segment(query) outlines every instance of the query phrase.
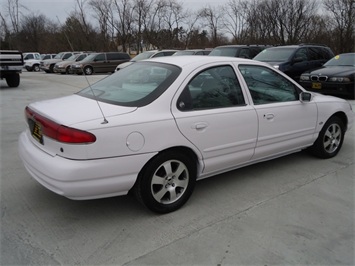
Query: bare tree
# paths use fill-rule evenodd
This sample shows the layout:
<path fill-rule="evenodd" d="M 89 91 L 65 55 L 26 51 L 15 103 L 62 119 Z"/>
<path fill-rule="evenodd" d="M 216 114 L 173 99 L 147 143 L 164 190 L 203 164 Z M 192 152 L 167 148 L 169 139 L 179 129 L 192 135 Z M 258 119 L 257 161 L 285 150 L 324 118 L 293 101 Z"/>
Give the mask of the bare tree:
<path fill-rule="evenodd" d="M 209 6 L 204 8 L 200 11 L 200 15 L 204 22 L 206 22 L 202 25 L 206 27 L 210 30 L 211 37 L 211 41 L 213 46 L 216 46 L 220 44 L 220 43 L 219 39 L 223 36 L 222 32 L 223 32 L 224 19 L 223 21 L 224 15 L 223 11 L 222 6 L 213 7 Z"/>
<path fill-rule="evenodd" d="M 256 6 L 250 9 L 248 20 L 249 31 L 253 34 L 257 34 L 257 39 L 264 41 L 268 39 L 274 43 L 279 44 L 291 44 L 298 43 L 305 39 L 308 35 L 310 26 L 317 12 L 317 2 L 314 0 L 263 0 Z"/>
<path fill-rule="evenodd" d="M 335 36 L 337 41 L 336 46 L 336 50 L 341 53 L 351 51 L 355 51 L 355 0 L 324 0 L 324 5 L 326 9 L 329 13 L 331 18 L 330 22 L 333 30 L 332 31 L 333 34 L 330 36 Z"/>
<path fill-rule="evenodd" d="M 223 13 L 225 14 L 224 27 L 229 34 L 231 34 L 235 43 L 243 43 L 246 41 L 244 35 L 246 31 L 247 27 L 247 22 L 249 10 L 249 1 L 243 0 L 229 0 L 225 6 L 223 6 Z"/>
<path fill-rule="evenodd" d="M 114 29 L 112 25 L 113 15 L 111 6 L 111 2 L 104 0 L 90 0 L 89 4 L 94 12 L 94 17 L 98 20 L 100 38 L 101 42 L 99 43 L 96 42 L 96 50 L 110 50 L 111 43 L 111 39 L 112 41 L 114 37 Z"/>

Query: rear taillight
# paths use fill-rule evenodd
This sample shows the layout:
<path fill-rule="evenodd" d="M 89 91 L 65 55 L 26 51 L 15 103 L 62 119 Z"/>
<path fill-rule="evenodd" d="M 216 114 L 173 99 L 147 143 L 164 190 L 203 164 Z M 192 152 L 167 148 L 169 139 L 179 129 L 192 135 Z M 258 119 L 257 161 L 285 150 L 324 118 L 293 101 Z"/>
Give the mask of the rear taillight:
<path fill-rule="evenodd" d="M 96 137 L 91 133 L 77 129 L 57 124 L 57 123 L 35 112 L 28 107 L 25 107 L 25 114 L 27 121 L 31 120 L 36 123 L 40 124 L 41 129 L 41 133 L 47 137 L 51 138 L 60 142 L 66 143 L 85 144 L 92 143 L 96 141 Z"/>

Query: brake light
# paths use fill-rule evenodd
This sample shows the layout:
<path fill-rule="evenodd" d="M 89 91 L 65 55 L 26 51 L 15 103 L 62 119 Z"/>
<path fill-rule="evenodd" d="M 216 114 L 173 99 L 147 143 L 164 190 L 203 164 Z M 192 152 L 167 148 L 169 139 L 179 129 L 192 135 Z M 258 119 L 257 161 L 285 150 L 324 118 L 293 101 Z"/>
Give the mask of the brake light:
<path fill-rule="evenodd" d="M 96 137 L 92 133 L 73 128 L 57 124 L 57 123 L 35 112 L 28 107 L 25 107 L 25 115 L 28 122 L 31 120 L 36 123 L 40 124 L 42 134 L 57 141 L 65 143 L 86 144 L 92 143 L 96 141 Z"/>

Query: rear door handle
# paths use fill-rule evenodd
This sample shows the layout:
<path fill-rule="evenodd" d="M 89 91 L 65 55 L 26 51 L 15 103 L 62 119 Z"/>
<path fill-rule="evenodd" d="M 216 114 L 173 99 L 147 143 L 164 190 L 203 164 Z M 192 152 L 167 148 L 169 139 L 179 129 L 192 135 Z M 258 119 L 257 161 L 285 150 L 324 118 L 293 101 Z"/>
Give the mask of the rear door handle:
<path fill-rule="evenodd" d="M 191 127 L 197 130 L 201 130 L 204 129 L 209 125 L 205 122 L 200 122 L 196 123 Z"/>

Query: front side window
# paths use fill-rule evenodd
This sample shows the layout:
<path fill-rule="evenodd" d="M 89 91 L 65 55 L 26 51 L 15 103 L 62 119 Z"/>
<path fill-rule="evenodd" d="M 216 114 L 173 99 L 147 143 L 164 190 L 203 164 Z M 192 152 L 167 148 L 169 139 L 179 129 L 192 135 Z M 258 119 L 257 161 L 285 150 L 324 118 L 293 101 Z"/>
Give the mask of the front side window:
<path fill-rule="evenodd" d="M 240 65 L 239 68 L 249 89 L 251 95 L 253 100 L 254 104 L 264 104 L 281 102 L 294 101 L 300 100 L 298 95 L 301 91 L 290 81 L 278 73 L 268 68 L 263 66 L 249 65 Z"/>
<path fill-rule="evenodd" d="M 180 96 L 177 102 L 178 110 L 185 111 L 220 108 L 236 106 L 245 104 L 244 98 L 238 80 L 232 67 L 230 66 L 220 66 L 216 67 L 210 68 L 201 72 L 190 81 Z"/>

